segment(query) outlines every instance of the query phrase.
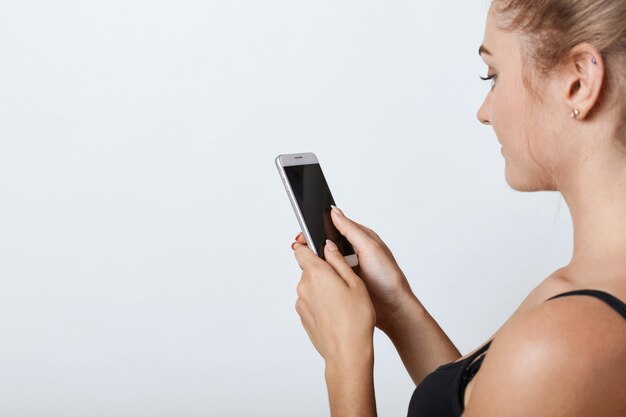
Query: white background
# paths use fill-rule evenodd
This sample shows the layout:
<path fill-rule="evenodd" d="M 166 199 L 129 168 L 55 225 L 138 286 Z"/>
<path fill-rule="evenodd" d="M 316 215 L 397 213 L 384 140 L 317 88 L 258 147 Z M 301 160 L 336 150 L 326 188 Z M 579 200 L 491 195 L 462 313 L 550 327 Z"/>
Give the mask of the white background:
<path fill-rule="evenodd" d="M 316 416 L 329 414 L 322 360 L 309 341 L 294 307 L 300 271 L 289 247 L 299 229 L 273 161 L 276 154 L 311 151 L 317 153 L 338 205 L 351 217 L 379 232 L 394 252 L 417 295 L 464 355 L 481 344 L 505 321 L 532 288 L 570 258 L 572 229 L 566 205 L 557 193 L 519 193 L 505 183 L 503 158 L 494 133 L 474 116 L 490 86 L 477 78 L 487 72 L 478 56 L 488 4 L 486 0 L 443 2 L 344 0 L 307 2 L 290 0 L 60 1 L 3 0 L 0 4 L 0 416 Z M 414 386 L 389 340 L 377 330 L 375 375 L 378 409 L 380 416 L 405 416 Z"/>

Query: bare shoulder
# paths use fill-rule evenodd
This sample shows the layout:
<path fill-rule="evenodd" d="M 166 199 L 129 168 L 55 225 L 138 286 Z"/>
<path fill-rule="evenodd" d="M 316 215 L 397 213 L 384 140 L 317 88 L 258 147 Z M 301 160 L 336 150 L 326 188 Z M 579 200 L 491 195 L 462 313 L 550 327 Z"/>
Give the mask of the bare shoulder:
<path fill-rule="evenodd" d="M 464 417 L 537 416 L 556 416 L 580 417 L 593 415 L 599 417 L 626 416 L 626 392 L 623 388 L 626 384 L 626 320 L 602 300 L 588 296 L 568 296 L 547 301 L 513 316 L 498 332 L 491 345 L 479 371 L 473 381 L 473 389 L 465 410 Z"/>

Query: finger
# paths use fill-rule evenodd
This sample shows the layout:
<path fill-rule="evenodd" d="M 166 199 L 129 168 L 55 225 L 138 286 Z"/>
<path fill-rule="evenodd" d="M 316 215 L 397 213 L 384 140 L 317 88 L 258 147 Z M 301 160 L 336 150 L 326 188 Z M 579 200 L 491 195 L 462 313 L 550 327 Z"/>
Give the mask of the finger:
<path fill-rule="evenodd" d="M 357 253 L 362 248 L 374 239 L 362 226 L 348 218 L 339 208 L 332 206 L 331 214 L 331 218 L 334 224 L 342 235 L 351 243 Z"/>
<path fill-rule="evenodd" d="M 323 262 L 314 252 L 305 245 L 302 245 L 296 242 L 295 241 L 292 245 L 296 259 L 301 269 L 310 268 L 314 266 L 318 262 Z"/>
<path fill-rule="evenodd" d="M 374 240 L 378 242 L 383 243 L 382 239 L 380 237 L 376 232 L 369 228 L 360 224 L 359 223 L 360 228 L 364 230 L 364 232 Z"/>
<path fill-rule="evenodd" d="M 334 242 L 327 240 L 324 250 L 325 259 L 349 286 L 357 285 L 357 280 L 361 280 L 354 273 L 351 266 L 346 261 Z"/>
<path fill-rule="evenodd" d="M 370 238 L 378 244 L 378 245 L 386 254 L 395 259 L 392 253 L 388 247 L 385 243 L 375 231 L 362 225 L 359 225 Z"/>
<path fill-rule="evenodd" d="M 294 250 L 296 249 L 296 245 L 302 245 L 302 244 L 296 241 L 294 241 L 291 245 L 291 249 Z M 304 246 L 307 246 L 305 243 Z"/>
<path fill-rule="evenodd" d="M 303 233 L 299 233 L 296 237 L 295 241 L 301 244 L 306 245 L 307 243 Z"/>

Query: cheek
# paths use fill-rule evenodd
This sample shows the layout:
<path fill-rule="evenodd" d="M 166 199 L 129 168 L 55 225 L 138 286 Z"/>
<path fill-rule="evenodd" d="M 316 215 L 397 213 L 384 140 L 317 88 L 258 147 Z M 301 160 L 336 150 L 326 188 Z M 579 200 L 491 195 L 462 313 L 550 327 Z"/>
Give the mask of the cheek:
<path fill-rule="evenodd" d="M 560 127 L 554 123 L 554 113 L 553 104 L 549 101 L 550 95 L 546 86 L 536 86 L 533 91 L 541 91 L 543 99 L 541 100 L 530 92 L 524 97 L 525 114 L 523 139 L 527 147 L 527 151 L 537 165 L 544 169 L 548 169 L 552 165 L 554 156 L 558 150 L 558 143 L 553 139 L 559 136 L 559 131 Z"/>
<path fill-rule="evenodd" d="M 519 97 L 512 94 L 508 94 L 503 88 L 497 91 L 498 85 L 492 93 L 491 102 L 491 119 L 493 128 L 500 141 L 505 149 L 514 148 L 518 147 L 521 137 L 523 133 L 525 116 L 525 107 Z"/>
<path fill-rule="evenodd" d="M 547 114 L 544 107 L 540 106 L 521 90 L 507 92 L 502 89 L 499 94 L 494 94 L 492 98 L 492 126 L 503 146 L 503 153 L 505 161 L 505 174 L 508 184 L 514 189 L 521 191 L 534 191 L 542 189 L 553 189 L 546 168 L 546 155 L 550 155 L 550 143 L 546 139 L 546 133 L 545 126 Z"/>

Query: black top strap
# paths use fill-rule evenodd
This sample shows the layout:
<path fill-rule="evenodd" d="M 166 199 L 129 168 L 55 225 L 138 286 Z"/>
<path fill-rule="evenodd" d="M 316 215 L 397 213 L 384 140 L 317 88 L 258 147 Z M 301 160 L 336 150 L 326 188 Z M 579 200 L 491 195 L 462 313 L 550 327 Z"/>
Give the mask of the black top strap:
<path fill-rule="evenodd" d="M 487 350 L 488 350 L 492 342 L 492 339 L 485 344 L 485 345 L 475 352 L 474 353 L 472 356 L 474 358 L 481 354 Z"/>
<path fill-rule="evenodd" d="M 469 366 L 465 367 L 464 371 L 462 375 L 462 380 L 465 387 L 469 382 L 479 370 L 487 350 L 493 341 L 491 340 L 465 360 L 469 363 Z"/>
<path fill-rule="evenodd" d="M 546 301 L 560 297 L 572 295 L 588 295 L 593 296 L 600 299 L 604 301 L 608 304 L 622 316 L 626 319 L 626 304 L 616 297 L 606 292 L 600 290 L 588 289 L 582 289 L 580 290 L 575 290 L 556 295 L 544 301 Z"/>

